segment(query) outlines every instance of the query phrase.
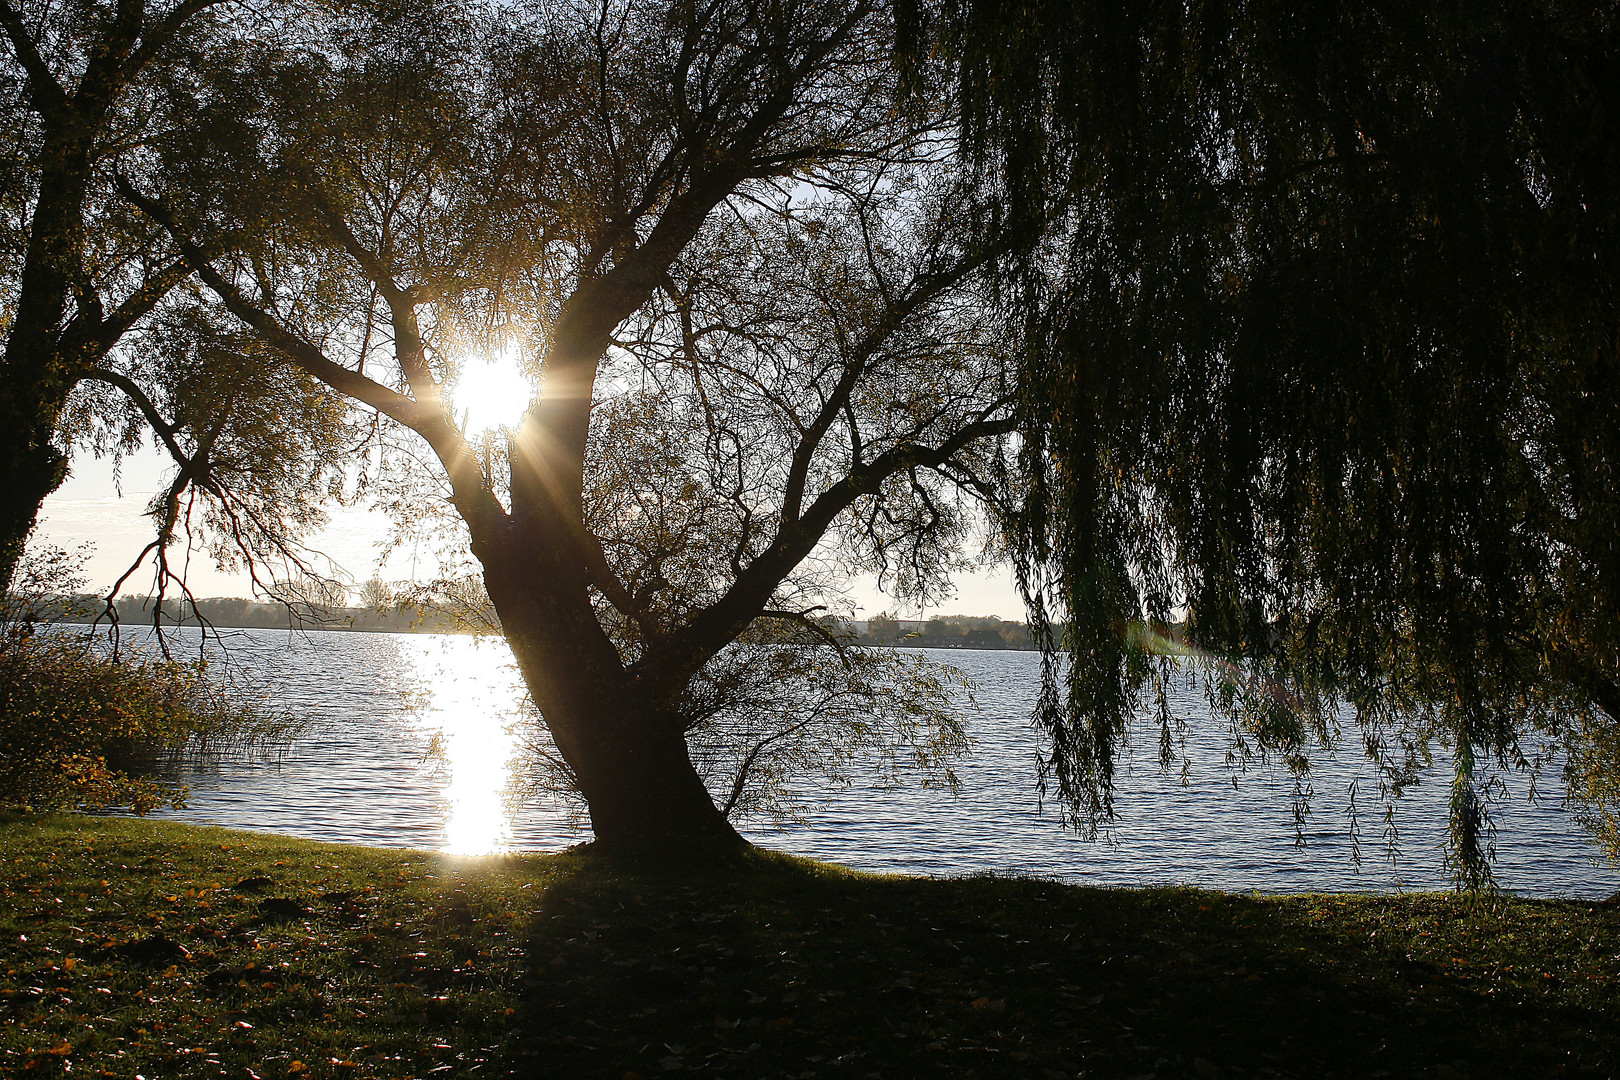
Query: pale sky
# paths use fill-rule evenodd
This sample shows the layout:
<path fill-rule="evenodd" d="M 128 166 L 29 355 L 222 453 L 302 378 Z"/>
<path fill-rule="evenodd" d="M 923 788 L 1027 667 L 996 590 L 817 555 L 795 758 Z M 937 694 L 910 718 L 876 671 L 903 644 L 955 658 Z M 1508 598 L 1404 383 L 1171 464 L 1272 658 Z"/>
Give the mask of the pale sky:
<path fill-rule="evenodd" d="M 115 485 L 111 462 L 82 454 L 74 459 L 71 477 L 44 505 L 35 538 L 69 548 L 88 541 L 95 547 L 86 567 L 90 589 L 105 591 L 123 573 L 152 536 L 150 524 L 142 514 L 150 497 L 162 487 L 166 459 L 153 450 L 124 461 L 120 485 Z M 396 551 L 385 566 L 378 568 L 378 543 L 386 533 L 387 519 L 379 512 L 361 508 L 332 507 L 330 524 L 310 545 L 328 557 L 356 584 L 375 575 L 391 581 L 412 577 L 413 552 Z M 1024 611 L 1008 572 L 994 568 L 955 579 L 956 597 L 927 612 L 900 610 L 902 617 L 943 614 L 996 615 L 1008 621 L 1023 621 Z M 196 551 L 187 578 L 196 596 L 249 596 L 251 586 L 244 575 L 225 574 L 216 569 L 206 552 Z M 851 589 L 857 619 L 899 606 L 879 591 L 873 580 L 859 579 Z M 142 569 L 128 580 L 120 592 L 146 593 L 151 587 L 150 569 Z M 433 567 L 419 564 L 419 569 L 430 573 Z"/>

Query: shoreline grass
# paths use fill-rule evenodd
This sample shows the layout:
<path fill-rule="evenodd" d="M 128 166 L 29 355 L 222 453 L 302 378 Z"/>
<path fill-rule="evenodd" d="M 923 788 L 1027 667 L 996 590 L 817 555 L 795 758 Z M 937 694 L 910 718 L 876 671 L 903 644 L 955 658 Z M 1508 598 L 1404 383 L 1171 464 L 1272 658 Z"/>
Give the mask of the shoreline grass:
<path fill-rule="evenodd" d="M 1620 904 L 1579 901 L 1352 895 L 1254 896 L 1190 889 L 1107 889 L 1012 878 L 918 879 L 870 875 L 762 851 L 718 871 L 641 870 L 573 853 L 472 858 L 341 845 L 148 820 L 14 815 L 0 819 L 0 1076 L 289 1077 L 820 1077 L 1515 1077 L 1620 1075 Z"/>

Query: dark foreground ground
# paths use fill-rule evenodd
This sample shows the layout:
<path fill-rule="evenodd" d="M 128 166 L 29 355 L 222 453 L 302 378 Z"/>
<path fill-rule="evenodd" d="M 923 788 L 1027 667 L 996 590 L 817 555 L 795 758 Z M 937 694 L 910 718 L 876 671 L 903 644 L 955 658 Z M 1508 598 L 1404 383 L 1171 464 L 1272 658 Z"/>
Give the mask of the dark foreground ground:
<path fill-rule="evenodd" d="M 1109 890 L 1009 879 L 929 880 L 868 876 L 764 852 L 717 872 L 638 872 L 576 855 L 470 859 L 303 842 L 270 836 L 120 819 L 6 817 L 0 830 L 0 1076 L 176 1077 L 839 1077 L 1619 1077 L 1620 1070 L 1620 905 L 1553 901 L 1468 901 L 1443 895 L 1246 897 L 1187 889 Z"/>

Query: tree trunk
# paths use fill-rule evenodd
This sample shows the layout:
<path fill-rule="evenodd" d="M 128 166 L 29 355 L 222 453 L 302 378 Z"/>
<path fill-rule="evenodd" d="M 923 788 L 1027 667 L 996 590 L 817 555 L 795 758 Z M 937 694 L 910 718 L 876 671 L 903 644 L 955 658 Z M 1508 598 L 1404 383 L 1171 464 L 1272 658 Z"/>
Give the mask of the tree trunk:
<path fill-rule="evenodd" d="M 46 429 L 42 439 L 38 433 L 37 417 L 16 416 L 16 410 L 0 407 L 0 597 L 10 589 L 15 571 L 44 499 L 59 487 L 67 475 L 67 458 L 50 441 L 50 428 Z"/>
<path fill-rule="evenodd" d="M 60 486 L 67 474 L 68 460 L 52 443 L 61 412 L 79 375 L 72 367 L 81 357 L 63 354 L 64 326 L 74 277 L 83 274 L 83 207 L 90 168 L 87 137 L 77 128 L 47 134 L 38 198 L 29 225 L 29 239 L 0 371 L 0 596 L 8 589 L 43 500 Z"/>
<path fill-rule="evenodd" d="M 605 738 L 586 736 L 588 747 L 572 764 L 588 806 L 597 847 L 606 850 L 655 855 L 665 853 L 678 857 L 722 852 L 747 845 L 714 803 L 691 762 L 683 734 L 668 717 L 645 716 L 629 718 L 584 717 L 582 727 L 595 735 L 614 733 Z"/>
<path fill-rule="evenodd" d="M 747 846 L 715 804 L 690 759 L 681 720 L 661 703 L 648 701 L 596 619 L 580 573 L 569 573 L 538 552 L 557 552 L 561 547 L 532 539 L 518 549 L 531 557 L 520 561 L 524 571 L 501 573 L 499 556 L 485 561 L 487 588 L 528 689 L 585 799 L 598 849 L 642 855 L 703 857 Z"/>

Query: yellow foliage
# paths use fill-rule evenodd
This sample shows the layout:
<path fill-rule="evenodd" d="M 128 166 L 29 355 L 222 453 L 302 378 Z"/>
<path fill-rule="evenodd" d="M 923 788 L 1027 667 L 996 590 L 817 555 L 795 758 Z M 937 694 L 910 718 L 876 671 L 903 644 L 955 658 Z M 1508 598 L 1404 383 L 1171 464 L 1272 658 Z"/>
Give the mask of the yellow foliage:
<path fill-rule="evenodd" d="M 127 807 L 142 816 L 158 808 L 183 806 L 187 791 L 178 783 L 143 774 L 143 767 L 180 753 L 246 737 L 267 737 L 275 722 L 231 701 L 222 688 L 207 679 L 203 665 L 143 659 L 113 659 L 93 649 L 84 639 L 49 633 L 18 632 L 15 628 L 0 634 L 0 801 L 42 809 Z"/>

